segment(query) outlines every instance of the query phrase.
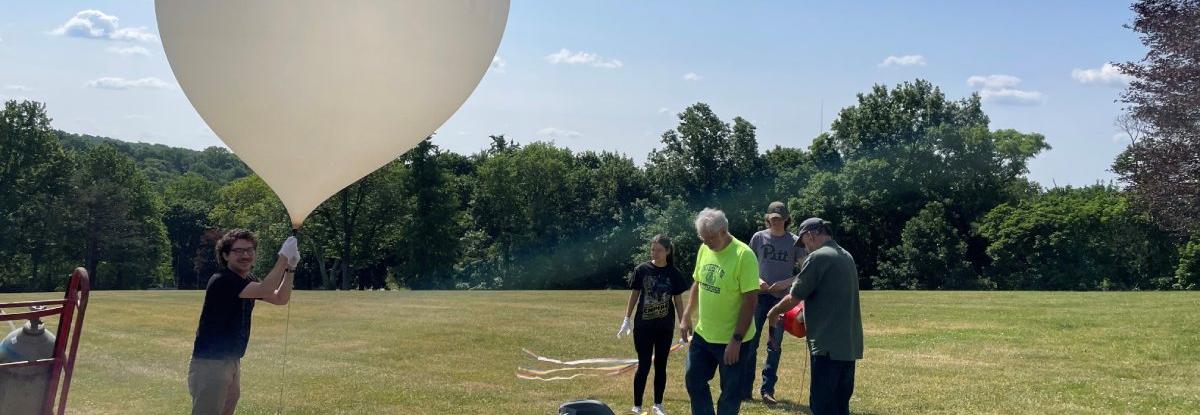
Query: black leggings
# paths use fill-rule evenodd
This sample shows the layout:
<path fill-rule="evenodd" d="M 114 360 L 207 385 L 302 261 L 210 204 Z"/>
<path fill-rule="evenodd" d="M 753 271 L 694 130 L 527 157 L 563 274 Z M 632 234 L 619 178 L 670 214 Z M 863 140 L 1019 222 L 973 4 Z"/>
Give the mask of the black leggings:
<path fill-rule="evenodd" d="M 647 379 L 652 363 L 655 370 L 654 395 L 654 404 L 662 404 L 663 396 L 666 385 L 666 377 L 669 353 L 674 333 L 674 327 L 634 327 L 633 336 L 639 362 L 634 381 L 634 406 L 642 406 L 644 393 Z"/>

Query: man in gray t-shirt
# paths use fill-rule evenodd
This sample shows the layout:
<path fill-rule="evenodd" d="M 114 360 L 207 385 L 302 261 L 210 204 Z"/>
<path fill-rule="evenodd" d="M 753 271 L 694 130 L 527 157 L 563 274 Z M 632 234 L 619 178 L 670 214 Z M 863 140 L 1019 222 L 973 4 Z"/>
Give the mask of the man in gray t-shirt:
<path fill-rule="evenodd" d="M 765 321 L 767 313 L 790 289 L 797 264 L 802 263 L 808 252 L 804 248 L 796 245 L 797 237 L 786 229 L 791 224 L 785 203 L 776 201 L 769 205 L 765 218 L 767 228 L 754 234 L 750 241 L 750 246 L 757 256 L 759 266 L 760 292 L 755 314 L 755 324 L 759 329 L 751 341 L 750 345 L 754 351 L 751 355 L 751 363 L 745 366 L 748 372 L 745 378 L 751 380 L 743 385 L 743 399 L 749 399 L 752 392 L 757 363 L 757 350 L 763 336 L 768 336 L 766 359 L 763 366 L 760 392 L 766 404 L 775 404 L 774 389 L 778 379 L 777 374 L 781 354 L 780 341 L 769 341 L 783 335 L 783 328 L 773 328 L 764 335 L 762 331 L 767 331 Z"/>

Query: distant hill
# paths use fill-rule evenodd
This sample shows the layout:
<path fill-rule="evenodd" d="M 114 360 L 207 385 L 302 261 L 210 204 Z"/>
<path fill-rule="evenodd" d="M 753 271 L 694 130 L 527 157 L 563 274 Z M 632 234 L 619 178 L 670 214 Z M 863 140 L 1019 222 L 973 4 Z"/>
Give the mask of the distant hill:
<path fill-rule="evenodd" d="M 231 181 L 251 174 L 251 170 L 239 159 L 225 148 L 219 147 L 210 147 L 200 151 L 157 144 L 128 142 L 112 138 L 70 133 L 56 130 L 56 134 L 64 148 L 71 151 L 85 151 L 93 147 L 106 144 L 111 145 L 132 158 L 145 173 L 152 183 L 160 184 L 173 177 L 191 172 L 223 185 Z"/>

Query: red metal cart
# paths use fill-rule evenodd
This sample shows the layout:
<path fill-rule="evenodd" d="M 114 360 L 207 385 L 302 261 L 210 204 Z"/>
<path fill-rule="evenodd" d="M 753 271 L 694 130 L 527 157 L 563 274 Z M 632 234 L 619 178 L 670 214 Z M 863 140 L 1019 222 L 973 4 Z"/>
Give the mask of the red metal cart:
<path fill-rule="evenodd" d="M 8 314 L 0 314 L 0 321 L 25 320 L 55 316 L 59 317 L 52 357 L 47 358 L 5 363 L 0 363 L 0 371 L 39 367 L 49 369 L 49 374 L 45 387 L 45 397 L 40 414 L 46 415 L 64 415 L 67 401 L 90 289 L 88 274 L 84 268 L 76 268 L 71 275 L 63 300 L 49 300 L 0 303 L 0 309 L 15 308 L 46 307 L 42 309 Z"/>

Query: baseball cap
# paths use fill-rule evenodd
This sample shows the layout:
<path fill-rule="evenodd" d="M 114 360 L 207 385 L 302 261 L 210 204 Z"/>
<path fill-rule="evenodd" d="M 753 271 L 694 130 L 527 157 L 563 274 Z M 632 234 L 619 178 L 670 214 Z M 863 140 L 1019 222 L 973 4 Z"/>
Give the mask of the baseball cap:
<path fill-rule="evenodd" d="M 780 217 L 784 219 L 789 219 L 786 205 L 782 202 L 776 201 L 769 204 L 766 215 L 766 219 L 771 219 L 775 217 Z"/>

